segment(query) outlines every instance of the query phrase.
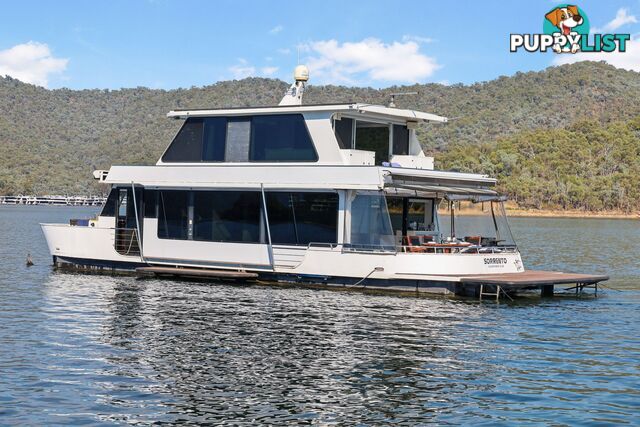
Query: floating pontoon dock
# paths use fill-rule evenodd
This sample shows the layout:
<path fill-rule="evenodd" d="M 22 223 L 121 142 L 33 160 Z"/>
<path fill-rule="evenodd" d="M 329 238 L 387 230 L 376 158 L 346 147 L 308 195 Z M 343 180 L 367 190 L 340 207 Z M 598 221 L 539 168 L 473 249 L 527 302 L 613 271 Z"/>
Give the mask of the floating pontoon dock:
<path fill-rule="evenodd" d="M 462 276 L 458 279 L 462 286 L 461 293 L 468 295 L 474 295 L 480 298 L 487 296 L 499 298 L 501 294 L 506 295 L 525 290 L 540 290 L 542 296 L 553 296 L 555 285 L 571 284 L 575 285 L 576 293 L 580 293 L 586 287 L 593 286 L 597 293 L 597 284 L 610 278 L 605 275 L 593 275 L 546 271 L 529 270 L 521 273 L 508 273 L 489 275 Z"/>
<path fill-rule="evenodd" d="M 485 297 L 490 297 L 497 300 L 502 296 L 509 298 L 519 292 L 540 290 L 542 296 L 554 296 L 554 285 L 563 285 L 572 284 L 571 290 L 575 289 L 576 294 L 580 293 L 587 287 L 593 286 L 596 292 L 599 283 L 610 279 L 605 275 L 593 275 L 546 271 L 529 270 L 519 273 L 509 273 L 466 276 L 445 276 L 441 283 L 449 284 L 441 287 L 445 292 L 463 296 L 475 296 L 481 300 Z M 257 279 L 261 276 L 257 273 L 237 270 L 155 266 L 137 267 L 136 272 L 138 276 L 195 278 L 196 279 L 227 279 L 241 281 Z M 334 282 L 328 277 L 321 284 L 329 288 L 336 287 L 347 287 L 353 289 L 360 289 L 394 291 L 389 286 L 380 285 L 374 281 L 361 281 L 357 284 L 342 284 L 339 279 Z M 415 289 L 406 286 L 394 289 L 402 292 L 432 293 L 433 290 L 416 284 Z"/>

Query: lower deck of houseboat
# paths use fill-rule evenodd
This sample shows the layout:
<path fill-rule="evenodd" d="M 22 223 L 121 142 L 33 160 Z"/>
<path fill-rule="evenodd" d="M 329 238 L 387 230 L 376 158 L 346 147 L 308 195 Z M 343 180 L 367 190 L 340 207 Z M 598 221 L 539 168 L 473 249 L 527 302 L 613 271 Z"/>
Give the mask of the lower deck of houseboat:
<path fill-rule="evenodd" d="M 450 275 L 439 278 L 435 277 L 426 280 L 396 279 L 357 278 L 326 275 L 311 275 L 269 272 L 255 272 L 243 270 L 198 268 L 134 263 L 122 263 L 85 259 L 70 259 L 53 256 L 53 264 L 56 269 L 66 272 L 77 272 L 97 274 L 117 274 L 132 275 L 141 279 L 154 278 L 186 280 L 210 283 L 258 284 L 280 286 L 295 286 L 327 289 L 419 295 L 440 295 L 470 297 L 480 299 L 511 299 L 524 294 L 529 295 L 538 293 L 541 297 L 553 297 L 557 290 L 574 292 L 577 296 L 590 287 L 597 296 L 599 283 L 608 280 L 608 276 L 532 270 L 516 273 L 477 275 Z"/>

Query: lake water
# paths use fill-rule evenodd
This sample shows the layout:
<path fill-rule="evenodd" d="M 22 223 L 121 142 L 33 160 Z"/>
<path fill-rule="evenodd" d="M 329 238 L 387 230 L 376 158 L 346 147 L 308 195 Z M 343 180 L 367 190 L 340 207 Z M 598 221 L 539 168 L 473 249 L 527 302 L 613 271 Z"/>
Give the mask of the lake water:
<path fill-rule="evenodd" d="M 608 273 L 613 277 L 599 297 L 525 298 L 511 304 L 439 298 L 396 297 L 343 292 L 256 286 L 237 286 L 56 273 L 50 267 L 51 261 L 38 224 L 88 216 L 93 209 L 0 206 L 0 424 L 92 424 L 204 422 L 238 424 L 270 423 L 355 424 L 419 423 L 491 425 L 536 424 L 572 425 L 639 424 L 640 412 L 640 221 L 593 219 L 512 219 L 512 227 L 528 267 Z M 28 251 L 32 254 L 36 265 L 28 269 L 24 263 Z"/>

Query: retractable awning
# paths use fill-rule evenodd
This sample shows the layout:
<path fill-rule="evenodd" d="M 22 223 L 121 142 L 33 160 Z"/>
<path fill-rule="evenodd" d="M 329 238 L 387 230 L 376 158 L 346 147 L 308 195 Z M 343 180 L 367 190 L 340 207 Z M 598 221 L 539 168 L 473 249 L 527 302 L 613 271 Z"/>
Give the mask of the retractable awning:
<path fill-rule="evenodd" d="M 405 191 L 435 195 L 453 200 L 457 199 L 481 197 L 486 198 L 495 198 L 499 197 L 499 193 L 492 188 L 496 185 L 496 180 L 485 175 L 471 174 L 452 172 L 431 171 L 400 169 L 391 168 L 386 170 L 385 182 L 384 186 L 386 190 Z"/>

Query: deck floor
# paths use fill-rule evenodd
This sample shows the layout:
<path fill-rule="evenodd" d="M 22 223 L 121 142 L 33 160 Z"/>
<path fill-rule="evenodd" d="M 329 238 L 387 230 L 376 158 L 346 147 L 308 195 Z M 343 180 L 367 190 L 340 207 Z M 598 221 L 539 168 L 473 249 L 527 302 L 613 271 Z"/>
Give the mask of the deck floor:
<path fill-rule="evenodd" d="M 561 284 L 594 284 L 599 282 L 608 280 L 609 276 L 603 275 L 579 274 L 550 271 L 528 270 L 521 273 L 488 274 L 484 275 L 464 276 L 460 276 L 460 282 L 469 285 L 493 285 L 518 287 L 533 286 L 539 286 Z"/>

